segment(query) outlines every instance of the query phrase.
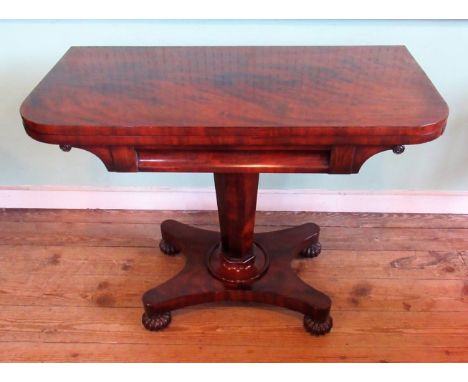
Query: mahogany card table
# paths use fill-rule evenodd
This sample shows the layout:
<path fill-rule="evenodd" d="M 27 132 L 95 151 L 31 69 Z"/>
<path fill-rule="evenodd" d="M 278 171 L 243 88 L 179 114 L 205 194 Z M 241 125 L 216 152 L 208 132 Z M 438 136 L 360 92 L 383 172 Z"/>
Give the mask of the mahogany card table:
<path fill-rule="evenodd" d="M 439 137 L 443 132 L 448 115 L 447 105 L 405 46 L 337 46 L 333 47 L 72 47 L 23 102 L 20 112 L 28 135 L 41 142 L 59 145 L 65 151 L 75 148 L 87 150 L 100 158 L 109 172 L 214 172 L 220 232 L 209 231 L 170 220 L 161 223 L 160 251 L 171 256 L 181 252 L 186 256 L 185 268 L 171 280 L 146 292 L 143 296 L 143 326 L 150 330 L 161 330 L 171 322 L 171 311 L 191 305 L 224 301 L 267 304 L 283 307 L 302 313 L 305 330 L 315 335 L 326 334 L 332 327 L 331 298 L 300 280 L 289 264 L 295 256 L 312 258 L 320 254 L 319 227 L 312 222 L 276 232 L 254 233 L 254 227 L 259 173 L 314 173 L 347 174 L 356 173 L 368 158 L 387 149 L 402 154 L 405 145 L 423 143 Z"/>

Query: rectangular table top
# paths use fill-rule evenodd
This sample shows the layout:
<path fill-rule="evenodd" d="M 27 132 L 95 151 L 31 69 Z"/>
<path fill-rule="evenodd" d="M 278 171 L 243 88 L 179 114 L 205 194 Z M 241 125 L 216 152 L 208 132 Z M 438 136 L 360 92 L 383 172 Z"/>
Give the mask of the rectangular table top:
<path fill-rule="evenodd" d="M 72 47 L 31 93 L 20 108 L 26 130 L 37 139 L 53 143 L 68 139 L 72 144 L 109 143 L 156 144 L 161 136 L 174 145 L 189 141 L 191 136 L 196 144 L 261 144 L 274 138 L 278 144 L 288 144 L 293 137 L 303 138 L 310 143 L 367 143 L 377 136 L 379 143 L 387 143 L 384 139 L 405 138 L 403 143 L 418 143 L 434 139 L 442 133 L 448 114 L 447 105 L 405 47 L 401 46 L 343 46 L 339 47 Z"/>

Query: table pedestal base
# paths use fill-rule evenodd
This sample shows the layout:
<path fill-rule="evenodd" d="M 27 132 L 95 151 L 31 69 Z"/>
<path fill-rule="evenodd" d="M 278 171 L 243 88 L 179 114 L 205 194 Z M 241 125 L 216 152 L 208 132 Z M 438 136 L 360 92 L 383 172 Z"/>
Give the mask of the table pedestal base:
<path fill-rule="evenodd" d="M 255 271 L 251 272 L 248 265 L 235 269 L 242 269 L 243 276 L 228 278 L 223 278 L 223 273 L 213 272 L 213 255 L 220 246 L 220 233 L 197 228 L 168 219 L 161 224 L 162 238 L 159 248 L 168 255 L 174 255 L 179 252 L 183 252 L 187 259 L 185 266 L 181 272 L 169 281 L 148 291 L 143 295 L 144 313 L 142 319 L 143 324 L 147 330 L 160 330 L 168 326 L 171 320 L 170 311 L 188 306 L 205 303 L 226 301 L 251 302 L 278 306 L 304 313 L 304 328 L 313 335 L 322 335 L 331 331 L 332 321 L 330 314 L 331 301 L 328 296 L 314 289 L 300 279 L 290 266 L 293 256 L 315 257 L 320 252 L 319 235 L 319 227 L 312 223 L 273 232 L 254 234 L 254 246 L 257 252 L 255 258 L 259 258 L 258 253 L 262 253 L 261 260 L 251 264 Z M 250 277 L 249 272 L 254 276 Z"/>

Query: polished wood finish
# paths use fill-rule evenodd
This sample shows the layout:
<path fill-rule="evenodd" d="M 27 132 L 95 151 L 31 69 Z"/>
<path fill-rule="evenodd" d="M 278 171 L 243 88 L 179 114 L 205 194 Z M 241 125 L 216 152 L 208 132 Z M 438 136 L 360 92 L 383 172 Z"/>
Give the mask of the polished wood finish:
<path fill-rule="evenodd" d="M 141 321 L 146 329 L 154 331 L 164 329 L 171 321 L 171 311 L 192 305 L 225 301 L 250 302 L 279 306 L 304 313 L 304 328 L 313 335 L 324 335 L 332 329 L 332 319 L 329 314 L 331 305 L 329 297 L 307 285 L 296 276 L 290 265 L 293 258 L 301 253 L 309 257 L 318 246 L 319 227 L 312 223 L 276 232 L 254 234 L 255 216 L 259 174 L 229 174 L 215 173 L 214 177 L 217 197 L 220 233 L 197 228 L 171 220 L 162 221 L 160 249 L 169 256 L 182 251 L 188 259 L 183 270 L 175 277 L 163 284 L 146 292 L 143 297 L 144 313 Z"/>
<path fill-rule="evenodd" d="M 72 146 L 90 151 L 99 157 L 110 171 L 257 172 L 310 172 L 355 173 L 371 155 L 400 145 L 422 143 L 435 139 L 443 133 L 448 113 L 447 105 L 404 46 L 362 46 L 358 47 L 72 47 L 28 97 L 20 108 L 26 130 L 31 137 L 44 142 Z"/>
<path fill-rule="evenodd" d="M 229 174 L 215 173 L 214 176 L 220 226 L 222 250 L 226 253 L 229 259 L 244 261 L 251 257 L 255 220 L 255 216 L 259 175 L 255 174 L 243 175 L 245 174 Z"/>
<path fill-rule="evenodd" d="M 395 135 L 410 136 L 439 131 L 440 124 L 447 116 L 446 106 L 428 79 L 404 46 L 362 46 L 358 47 L 72 47 L 27 99 L 22 108 L 23 117 L 40 133 L 70 136 L 100 135 L 121 137 L 194 136 L 228 136 L 243 140 L 254 135 L 263 136 L 273 134 L 277 136 L 337 135 L 336 127 L 344 127 L 338 135 L 380 136 Z"/>
<path fill-rule="evenodd" d="M 274 151 L 258 150 L 251 149 L 247 150 L 225 150 L 221 149 L 215 150 L 206 149 L 194 151 L 183 150 L 171 151 L 167 150 L 163 151 L 147 150 L 139 151 L 138 160 L 138 171 L 176 171 L 191 162 L 190 169 L 197 172 L 234 173 L 251 173 L 256 174 L 260 172 L 281 173 L 305 172 L 322 173 L 328 172 L 329 166 L 329 152 L 323 149 L 313 150 L 285 150 L 279 149 Z"/>
<path fill-rule="evenodd" d="M 322 337 L 304 335 L 300 313 L 270 306 L 255 309 L 236 303 L 217 304 L 215 309 L 186 308 L 174 312 L 172 322 L 166 330 L 150 336 L 141 325 L 141 294 L 153 285 L 164 283 L 183 269 L 186 259 L 184 254 L 172 257 L 162 254 L 156 246 L 160 238 L 159 225 L 163 220 L 177 220 L 198 228 L 216 230 L 218 220 L 217 211 L 30 210 L 0 210 L 0 361 L 41 362 L 468 362 L 468 297 L 466 283 L 468 276 L 468 215 L 459 215 L 257 212 L 256 227 L 258 232 L 281 230 L 313 221 L 320 225 L 324 252 L 316 259 L 295 258 L 290 265 L 305 283 L 314 285 L 333 297 L 333 335 Z"/>
<path fill-rule="evenodd" d="M 146 328 L 152 330 L 161 330 L 161 317 L 171 311 L 192 305 L 213 302 L 228 301 L 251 302 L 280 306 L 303 313 L 305 316 L 304 323 L 310 332 L 318 335 L 327 333 L 331 328 L 331 319 L 329 315 L 331 304 L 329 297 L 311 287 L 298 278 L 290 265 L 293 258 L 298 255 L 304 246 L 317 242 L 319 229 L 315 224 L 311 223 L 279 231 L 255 234 L 255 244 L 271 258 L 268 271 L 258 279 L 244 279 L 242 283 L 234 283 L 230 280 L 218 280 L 206 271 L 205 261 L 211 249 L 219 243 L 219 233 L 189 226 L 173 220 L 166 220 L 161 224 L 162 238 L 171 242 L 185 254 L 187 261 L 183 270 L 169 281 L 145 293 L 143 297 L 145 312 L 143 319 Z M 247 273 L 241 267 L 236 267 L 236 271 Z M 157 324 L 152 324 L 151 316 Z M 230 263 L 233 268 L 238 264 Z"/>
<path fill-rule="evenodd" d="M 174 255 L 182 251 L 188 259 L 185 269 L 172 280 L 147 292 L 143 298 L 145 311 L 142 321 L 148 330 L 161 330 L 169 324 L 172 310 L 200 303 L 219 301 L 242 301 L 276 305 L 304 313 L 304 329 L 315 335 L 325 334 L 331 329 L 330 298 L 298 280 L 288 266 L 291 256 L 316 257 L 321 251 L 318 226 L 312 223 L 273 233 L 254 233 L 256 200 L 259 172 L 292 172 L 345 174 L 356 173 L 367 159 L 387 149 L 402 154 L 405 144 L 423 143 L 435 139 L 443 133 L 448 115 L 448 106 L 404 46 L 375 46 L 365 47 L 101 47 L 71 48 L 21 105 L 21 114 L 26 131 L 34 139 L 59 145 L 65 152 L 74 147 L 84 149 L 98 156 L 109 171 L 128 172 L 147 171 L 214 172 L 221 233 L 192 228 L 170 220 L 162 223 L 160 249 L 168 255 Z"/>

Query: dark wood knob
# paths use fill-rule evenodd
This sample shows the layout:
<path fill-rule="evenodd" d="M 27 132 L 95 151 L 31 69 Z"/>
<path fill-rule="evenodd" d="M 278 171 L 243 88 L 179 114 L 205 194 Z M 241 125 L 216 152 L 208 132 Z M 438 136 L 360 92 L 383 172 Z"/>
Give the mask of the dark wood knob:
<path fill-rule="evenodd" d="M 405 150 L 405 146 L 403 145 L 397 145 L 392 148 L 394 149 L 392 149 L 395 154 L 402 154 Z"/>
<path fill-rule="evenodd" d="M 61 150 L 65 152 L 69 152 L 72 148 L 72 146 L 68 144 L 60 144 L 59 146 Z"/>

